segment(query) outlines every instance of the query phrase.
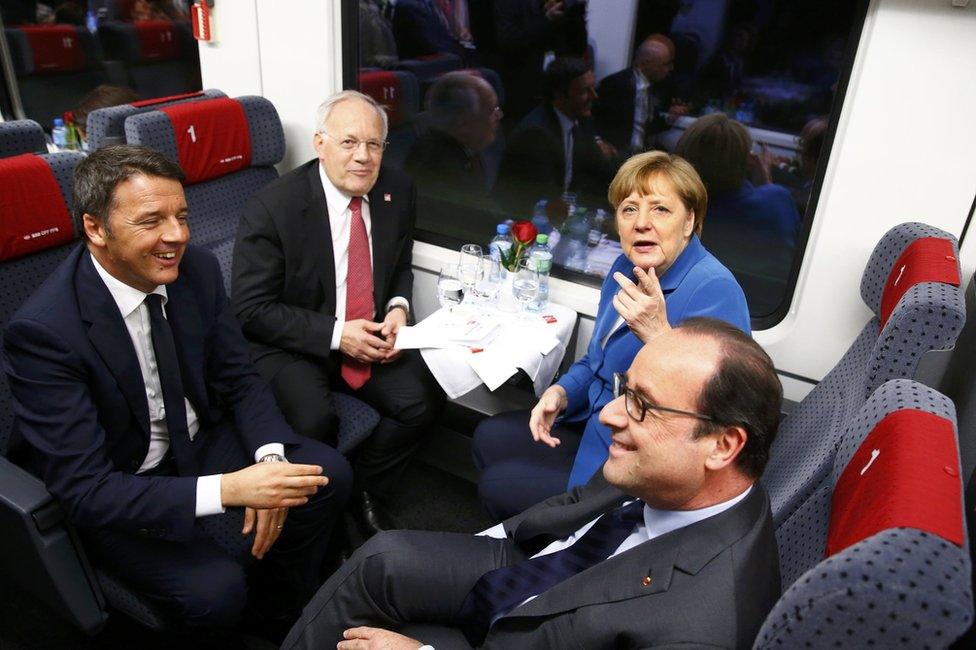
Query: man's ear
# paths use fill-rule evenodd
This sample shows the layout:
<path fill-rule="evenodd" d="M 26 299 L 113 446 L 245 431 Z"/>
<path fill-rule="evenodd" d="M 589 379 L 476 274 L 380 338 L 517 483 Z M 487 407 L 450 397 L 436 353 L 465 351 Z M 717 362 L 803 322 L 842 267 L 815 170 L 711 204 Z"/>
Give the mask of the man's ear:
<path fill-rule="evenodd" d="M 102 247 L 106 245 L 107 234 L 101 220 L 100 220 L 88 213 L 85 213 L 82 218 L 82 224 L 84 232 L 90 242 L 95 246 Z"/>
<path fill-rule="evenodd" d="M 723 469 L 733 463 L 735 459 L 744 447 L 748 438 L 747 432 L 740 426 L 728 426 L 713 434 L 715 442 L 706 460 L 706 467 L 710 470 L 715 471 Z"/>

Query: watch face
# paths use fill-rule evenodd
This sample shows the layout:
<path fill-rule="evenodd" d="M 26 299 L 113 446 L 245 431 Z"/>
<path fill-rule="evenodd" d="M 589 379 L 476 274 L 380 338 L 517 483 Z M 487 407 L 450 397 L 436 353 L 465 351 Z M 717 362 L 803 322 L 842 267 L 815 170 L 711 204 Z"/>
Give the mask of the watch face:
<path fill-rule="evenodd" d="M 267 454 L 260 459 L 261 462 L 281 462 L 284 460 L 283 457 L 277 454 Z"/>

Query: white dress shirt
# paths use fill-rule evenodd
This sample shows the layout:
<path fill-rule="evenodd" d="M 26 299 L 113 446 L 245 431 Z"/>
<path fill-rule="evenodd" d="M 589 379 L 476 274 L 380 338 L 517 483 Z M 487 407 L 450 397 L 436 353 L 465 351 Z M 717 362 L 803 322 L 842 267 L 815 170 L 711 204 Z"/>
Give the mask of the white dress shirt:
<path fill-rule="evenodd" d="M 326 199 L 328 216 L 332 239 L 335 276 L 336 304 L 335 308 L 336 324 L 334 328 L 330 348 L 338 351 L 345 319 L 348 264 L 348 252 L 351 229 L 352 212 L 349 206 L 353 197 L 342 192 L 334 185 L 325 173 L 324 167 L 320 164 L 319 173 Z M 373 267 L 373 253 L 371 227 L 371 217 L 368 195 L 362 196 L 361 213 L 366 229 L 369 248 L 371 270 Z M 386 310 L 389 311 L 394 306 L 402 306 L 409 311 L 409 303 L 404 297 L 396 296 L 387 301 Z M 375 320 L 375 313 L 370 317 Z"/>
<path fill-rule="evenodd" d="M 554 107 L 554 111 L 557 117 L 562 131 L 564 151 L 564 179 L 563 188 L 566 192 L 572 182 L 573 172 L 573 159 L 574 139 L 572 130 L 576 125 L 576 121 L 571 119 Z"/>
<path fill-rule="evenodd" d="M 93 255 L 92 261 L 97 272 L 109 291 L 122 316 L 135 351 L 145 386 L 150 422 L 150 445 L 146 456 L 136 473 L 140 474 L 156 467 L 161 463 L 170 446 L 163 394 L 151 338 L 150 314 L 144 300 L 149 295 L 122 282 L 107 272 Z M 220 474 L 198 477 L 197 482 L 195 516 L 200 517 L 224 512 L 220 496 Z M 199 421 L 193 405 L 184 397 L 189 436 L 192 441 L 199 430 Z M 255 454 L 255 461 L 268 454 L 285 455 L 282 443 L 269 443 L 259 448 Z M 164 315 L 168 298 L 166 287 L 160 284 L 151 293 L 161 295 Z"/>
<path fill-rule="evenodd" d="M 635 100 L 634 121 L 630 145 L 631 151 L 636 152 L 643 151 L 645 143 L 645 130 L 651 108 L 650 93 L 650 83 L 640 70 L 634 68 L 635 84 Z"/>

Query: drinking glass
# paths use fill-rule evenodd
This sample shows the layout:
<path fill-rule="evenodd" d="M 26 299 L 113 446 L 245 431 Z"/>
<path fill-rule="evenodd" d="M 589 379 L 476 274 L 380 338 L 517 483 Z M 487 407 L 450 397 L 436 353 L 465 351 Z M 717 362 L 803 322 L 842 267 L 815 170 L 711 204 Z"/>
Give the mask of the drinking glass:
<path fill-rule="evenodd" d="M 539 285 L 539 278 L 533 261 L 528 259 L 522 259 L 518 263 L 513 280 L 513 296 L 518 304 L 521 317 L 524 320 L 528 318 L 527 311 L 528 305 L 537 297 Z"/>
<path fill-rule="evenodd" d="M 475 244 L 466 244 L 461 247 L 459 259 L 459 277 L 467 292 L 471 291 L 482 277 L 483 269 L 483 253 L 481 247 Z"/>
<path fill-rule="evenodd" d="M 437 293 L 439 302 L 442 307 L 448 307 L 453 313 L 453 307 L 461 303 L 464 296 L 464 286 L 459 278 L 459 269 L 457 266 L 449 265 L 441 268 L 438 278 L 437 287 Z"/>

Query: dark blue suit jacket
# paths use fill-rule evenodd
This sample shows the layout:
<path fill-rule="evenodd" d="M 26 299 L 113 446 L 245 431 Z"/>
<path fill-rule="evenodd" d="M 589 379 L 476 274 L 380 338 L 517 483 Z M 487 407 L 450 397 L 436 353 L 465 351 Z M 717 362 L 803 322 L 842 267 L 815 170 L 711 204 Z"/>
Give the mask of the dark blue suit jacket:
<path fill-rule="evenodd" d="M 643 344 L 625 325 L 614 331 L 603 347 L 602 340 L 617 321 L 619 315 L 611 303 L 620 287 L 612 276 L 619 271 L 635 282 L 632 263 L 622 254 L 613 264 L 603 285 L 596 320 L 586 355 L 573 364 L 557 383 L 566 389 L 569 406 L 562 416 L 565 421 L 587 421 L 567 489 L 586 483 L 607 458 L 611 431 L 598 420 L 601 408 L 612 400 L 613 374 L 627 370 Z M 668 323 L 673 326 L 690 317 L 706 316 L 724 320 L 750 334 L 750 316 L 743 291 L 729 270 L 703 247 L 696 234 L 660 280 L 666 303 Z"/>
<path fill-rule="evenodd" d="M 11 319 L 4 336 L 8 375 L 15 402 L 15 429 L 32 448 L 34 468 L 76 525 L 146 533 L 169 540 L 191 540 L 195 517 L 196 468 L 178 468 L 180 476 L 135 476 L 146 455 L 149 443 L 149 414 L 144 382 L 131 340 L 117 305 L 96 270 L 84 245 L 73 251 Z M 259 446 L 272 442 L 295 444 L 299 439 L 284 420 L 266 383 L 259 377 L 250 360 L 246 343 L 227 305 L 218 262 L 210 252 L 190 246 L 183 256 L 178 280 L 167 286 L 166 314 L 175 338 L 186 396 L 193 405 L 202 424 L 191 445 L 196 463 L 221 446 L 238 443 L 252 456 Z"/>
<path fill-rule="evenodd" d="M 623 156 L 630 151 L 630 144 L 635 116 L 636 104 L 636 82 L 633 68 L 629 67 L 604 78 L 598 88 L 598 99 L 594 102 L 593 113 L 599 135 L 614 145 Z M 669 128 L 664 116 L 658 111 L 653 102 L 657 85 L 653 83 L 649 89 L 650 96 L 648 121 L 645 127 L 645 144 L 651 144 L 656 134 Z"/>

